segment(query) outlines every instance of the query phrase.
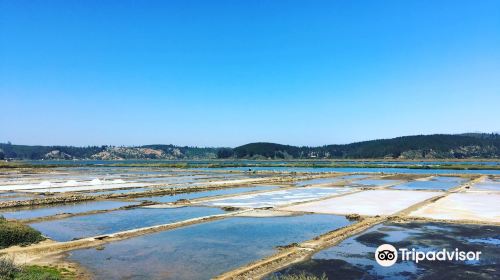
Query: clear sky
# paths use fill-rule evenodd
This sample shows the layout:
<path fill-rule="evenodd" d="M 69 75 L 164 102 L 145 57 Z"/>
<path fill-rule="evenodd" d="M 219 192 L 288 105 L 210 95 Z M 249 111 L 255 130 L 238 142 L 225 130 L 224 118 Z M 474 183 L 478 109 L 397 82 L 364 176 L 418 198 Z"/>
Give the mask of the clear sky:
<path fill-rule="evenodd" d="M 500 0 L 443 1 L 433 0 L 355 1 L 232 0 L 108 1 L 0 0 L 0 142 L 10 141 L 19 144 L 110 145 L 168 144 L 210 146 L 235 146 L 258 140 L 297 145 L 321 145 L 418 134 L 500 131 Z"/>

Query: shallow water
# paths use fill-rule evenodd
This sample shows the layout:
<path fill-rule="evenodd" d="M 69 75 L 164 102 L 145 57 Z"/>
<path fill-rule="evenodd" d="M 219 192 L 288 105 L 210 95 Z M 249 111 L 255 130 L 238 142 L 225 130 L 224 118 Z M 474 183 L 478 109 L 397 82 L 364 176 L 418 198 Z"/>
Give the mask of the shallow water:
<path fill-rule="evenodd" d="M 178 208 L 164 208 L 160 209 L 156 208 L 137 208 L 126 210 L 121 210 L 91 215 L 79 216 L 56 220 L 29 224 L 34 228 L 40 231 L 44 235 L 56 241 L 67 241 L 78 238 L 88 237 L 106 234 L 133 229 L 175 222 L 193 218 L 224 213 L 222 209 L 205 207 L 180 207 Z"/>
<path fill-rule="evenodd" d="M 26 196 L 0 196 L 0 202 L 9 201 L 21 201 L 33 199 L 36 197 Z"/>
<path fill-rule="evenodd" d="M 349 175 L 336 177 L 328 178 L 320 178 L 301 181 L 300 181 L 295 184 L 297 187 L 301 187 L 309 185 L 335 183 L 346 180 L 359 179 L 369 177 L 366 175 L 361 175 L 355 174 L 353 175 Z"/>
<path fill-rule="evenodd" d="M 365 180 L 360 180 L 354 181 L 351 183 L 352 185 L 365 186 L 386 186 L 384 185 L 394 184 L 398 182 L 398 180 L 393 180 L 375 179 L 363 179 Z"/>
<path fill-rule="evenodd" d="M 407 190 L 441 190 L 445 191 L 449 189 L 453 188 L 461 184 L 467 180 L 462 178 L 456 177 L 448 177 L 438 176 L 426 181 L 413 181 L 401 184 L 391 187 L 392 189 Z"/>
<path fill-rule="evenodd" d="M 171 195 L 158 196 L 146 197 L 140 198 L 140 200 L 145 200 L 164 203 L 174 202 L 180 199 L 194 199 L 203 197 L 207 197 L 219 195 L 238 194 L 248 192 L 257 191 L 274 190 L 280 187 L 278 186 L 255 186 L 251 187 L 230 188 L 210 191 L 194 192 L 181 194 Z"/>
<path fill-rule="evenodd" d="M 338 245 L 322 251 L 314 255 L 312 259 L 292 266 L 275 274 L 297 274 L 301 272 L 305 272 L 319 276 L 324 273 L 330 279 L 484 279 L 500 279 L 500 227 L 490 226 L 464 225 L 433 223 L 412 223 L 404 224 L 386 223 L 377 226 L 363 233 L 347 239 Z M 390 267 L 379 266 L 374 259 L 374 252 L 379 245 L 388 243 L 398 248 L 416 249 L 424 251 L 453 250 L 457 249 L 465 251 L 482 251 L 479 262 L 443 261 L 439 262 L 423 261 L 416 264 L 415 262 L 398 260 L 396 264 Z"/>
<path fill-rule="evenodd" d="M 309 185 L 322 184 L 326 184 L 330 183 L 332 184 L 343 180 L 345 180 L 339 177 L 335 177 L 337 178 L 320 178 L 307 180 L 301 181 L 299 181 L 294 185 L 298 187 L 303 187 Z"/>
<path fill-rule="evenodd" d="M 473 185 L 471 189 L 471 190 L 478 191 L 500 191 L 500 182 L 495 180 L 488 179 L 483 182 L 478 183 Z"/>
<path fill-rule="evenodd" d="M 93 249 L 78 250 L 70 253 L 69 259 L 78 262 L 95 274 L 97 279 L 209 279 L 224 272 L 246 264 L 272 254 L 276 252 L 275 246 L 304 241 L 326 232 L 350 224 L 344 217 L 329 215 L 304 215 L 302 216 L 262 218 L 232 218 L 195 225 L 107 244 L 103 250 L 97 251 Z"/>
<path fill-rule="evenodd" d="M 314 173 L 331 172 L 366 172 L 389 173 L 421 174 L 479 174 L 500 175 L 500 170 L 465 170 L 443 169 L 431 169 L 433 168 L 426 169 L 394 168 L 319 168 L 297 167 L 252 167 L 251 169 L 255 171 L 264 171 L 287 172 L 310 172 Z M 208 170 L 247 171 L 249 167 L 229 167 L 225 168 L 207 168 L 202 170 Z"/>
<path fill-rule="evenodd" d="M 83 194 L 88 195 L 98 195 L 117 194 L 122 194 L 134 192 L 142 192 L 154 189 L 152 188 L 142 187 L 140 188 L 133 188 L 125 189 L 113 190 L 99 191 L 87 192 L 83 192 Z"/>
<path fill-rule="evenodd" d="M 16 210 L 6 210 L 0 211 L 0 214 L 9 219 L 28 219 L 41 217 L 50 216 L 63 213 L 80 213 L 89 211 L 100 210 L 105 210 L 117 208 L 129 205 L 138 204 L 133 202 L 117 201 L 92 201 L 88 202 L 84 202 L 64 204 L 57 204 L 44 206 L 16 208 Z"/>
<path fill-rule="evenodd" d="M 351 189 L 338 187 L 309 187 L 303 188 L 292 189 L 256 194 L 235 196 L 237 197 L 215 200 L 204 204 L 208 205 L 219 206 L 224 206 L 245 207 L 250 208 L 271 207 L 288 204 L 296 202 L 303 202 L 352 191 Z"/>

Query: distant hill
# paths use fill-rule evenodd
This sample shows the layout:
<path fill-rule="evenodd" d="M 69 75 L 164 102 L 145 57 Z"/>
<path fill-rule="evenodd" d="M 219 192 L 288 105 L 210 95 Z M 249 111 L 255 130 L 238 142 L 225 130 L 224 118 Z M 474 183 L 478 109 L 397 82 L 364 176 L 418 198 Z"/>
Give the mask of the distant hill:
<path fill-rule="evenodd" d="M 126 159 L 217 159 L 233 158 L 242 159 L 355 159 L 367 158 L 422 159 L 451 159 L 474 158 L 500 158 L 500 134 L 468 133 L 456 135 L 443 134 L 408 136 L 386 139 L 366 141 L 342 145 L 328 145 L 317 147 L 302 147 L 262 142 L 248 144 L 234 148 L 207 148 L 167 145 L 148 145 L 132 147 L 102 146 L 75 147 L 71 146 L 31 146 L 0 143 L 0 158 L 40 160 L 38 159 L 56 159 L 60 160 L 83 159 L 117 160 Z"/>
<path fill-rule="evenodd" d="M 500 134 L 475 134 L 451 135 L 442 134 L 428 135 L 406 136 L 389 139 L 373 140 L 341 145 L 329 145 L 318 147 L 300 147 L 270 143 L 252 143 L 234 148 L 234 157 L 241 158 L 266 158 L 283 159 L 292 158 L 296 159 L 319 158 L 350 158 L 354 159 L 365 158 L 400 158 L 404 159 L 427 158 L 500 158 Z"/>
<path fill-rule="evenodd" d="M 99 160 L 145 159 L 212 159 L 217 158 L 218 148 L 183 147 L 171 145 L 149 145 L 134 147 L 96 146 L 81 147 L 65 146 L 39 146 L 17 145 L 0 143 L 0 158 L 38 160 L 42 159 L 53 160 L 92 159 Z"/>

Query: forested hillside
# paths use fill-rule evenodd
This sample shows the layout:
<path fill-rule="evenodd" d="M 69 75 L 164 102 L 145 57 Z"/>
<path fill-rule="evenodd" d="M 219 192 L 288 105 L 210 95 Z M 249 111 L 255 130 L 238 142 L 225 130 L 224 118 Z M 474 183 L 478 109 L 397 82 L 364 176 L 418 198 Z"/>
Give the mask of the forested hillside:
<path fill-rule="evenodd" d="M 232 156 L 239 158 L 342 158 L 404 158 L 408 159 L 419 158 L 496 158 L 500 157 L 500 134 L 475 134 L 453 135 L 435 134 L 437 135 L 429 135 L 407 136 L 390 139 L 373 140 L 342 145 L 329 145 L 318 147 L 300 147 L 270 143 L 254 143 L 248 144 L 235 148 Z"/>
<path fill-rule="evenodd" d="M 84 147 L 62 146 L 34 146 L 7 144 L 0 143 L 0 159 L 59 159 L 63 160 L 76 159 L 91 159 L 110 160 L 133 159 L 223 159 L 231 158 L 242 159 L 341 159 L 382 158 L 409 159 L 427 158 L 432 159 L 491 158 L 500 158 L 500 134 L 469 133 L 468 134 L 452 135 L 442 134 L 409 136 L 360 142 L 342 145 L 327 145 L 319 147 L 301 147 L 261 142 L 248 144 L 234 148 L 207 148 L 167 145 L 147 145 L 134 147 L 116 146 L 92 146 Z"/>

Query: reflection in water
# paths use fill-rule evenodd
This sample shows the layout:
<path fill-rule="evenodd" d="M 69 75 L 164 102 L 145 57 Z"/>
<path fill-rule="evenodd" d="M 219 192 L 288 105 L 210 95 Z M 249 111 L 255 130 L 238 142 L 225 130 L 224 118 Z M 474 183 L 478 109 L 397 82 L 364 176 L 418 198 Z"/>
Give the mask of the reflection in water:
<path fill-rule="evenodd" d="M 457 186 L 465 182 L 466 179 L 458 177 L 453 177 L 437 176 L 429 180 L 423 181 L 413 181 L 402 184 L 397 185 L 392 187 L 393 189 L 408 190 L 444 190 L 444 191 Z"/>
<path fill-rule="evenodd" d="M 347 239 L 338 245 L 322 251 L 314 255 L 312 259 L 292 266 L 277 273 L 274 275 L 307 273 L 319 276 L 324 273 L 330 279 L 456 279 L 500 279 L 500 227 L 490 226 L 466 225 L 434 223 L 409 223 L 405 224 L 387 223 L 382 225 L 378 225 L 364 233 Z M 418 263 L 398 260 L 396 264 L 390 267 L 379 266 L 374 259 L 374 252 L 378 246 L 386 243 L 390 244 L 398 248 L 406 248 L 426 251 L 449 250 L 478 251 L 482 252 L 479 262 L 444 261 L 440 262 L 422 261 Z"/>
<path fill-rule="evenodd" d="M 304 241 L 323 233 L 350 224 L 344 217 L 329 215 L 304 215 L 300 216 L 264 218 L 231 218 L 143 236 L 113 243 L 107 244 L 104 250 L 97 251 L 93 249 L 78 250 L 71 253 L 69 258 L 82 264 L 95 274 L 97 279 L 209 279 L 224 272 L 272 254 L 276 252 L 275 246 Z"/>
<path fill-rule="evenodd" d="M 254 186 L 252 187 L 247 187 L 231 188 L 209 191 L 195 192 L 172 195 L 170 195 L 147 197 L 140 198 L 141 200 L 145 200 L 164 203 L 170 202 L 174 202 L 180 199 L 192 199 L 212 196 L 221 195 L 236 194 L 255 191 L 260 191 L 273 190 L 279 188 L 278 186 Z"/>
<path fill-rule="evenodd" d="M 92 201 L 88 202 L 84 202 L 72 203 L 60 204 L 48 205 L 29 207 L 21 207 L 14 210 L 0 211 L 0 214 L 9 219 L 30 219 L 34 218 L 50 216 L 58 214 L 67 213 L 71 214 L 97 210 L 107 210 L 121 207 L 131 205 L 138 204 L 133 202 L 119 201 Z"/>
<path fill-rule="evenodd" d="M 256 194 L 242 195 L 230 198 L 215 200 L 207 203 L 208 205 L 219 206 L 224 206 L 247 207 L 252 208 L 271 207 L 288 204 L 296 202 L 303 202 L 343 193 L 350 192 L 353 190 L 349 188 L 331 187 L 309 187 L 303 188 L 292 189 Z"/>
<path fill-rule="evenodd" d="M 68 241 L 74 239 L 112 233 L 127 230 L 169 223 L 176 222 L 188 219 L 199 217 L 224 213 L 225 212 L 217 208 L 199 207 L 182 207 L 178 208 L 169 208 L 165 209 L 159 208 L 136 208 L 128 210 L 121 210 L 91 215 L 70 217 L 70 218 L 56 220 L 30 224 L 34 228 L 38 230 L 46 236 L 58 241 Z"/>

